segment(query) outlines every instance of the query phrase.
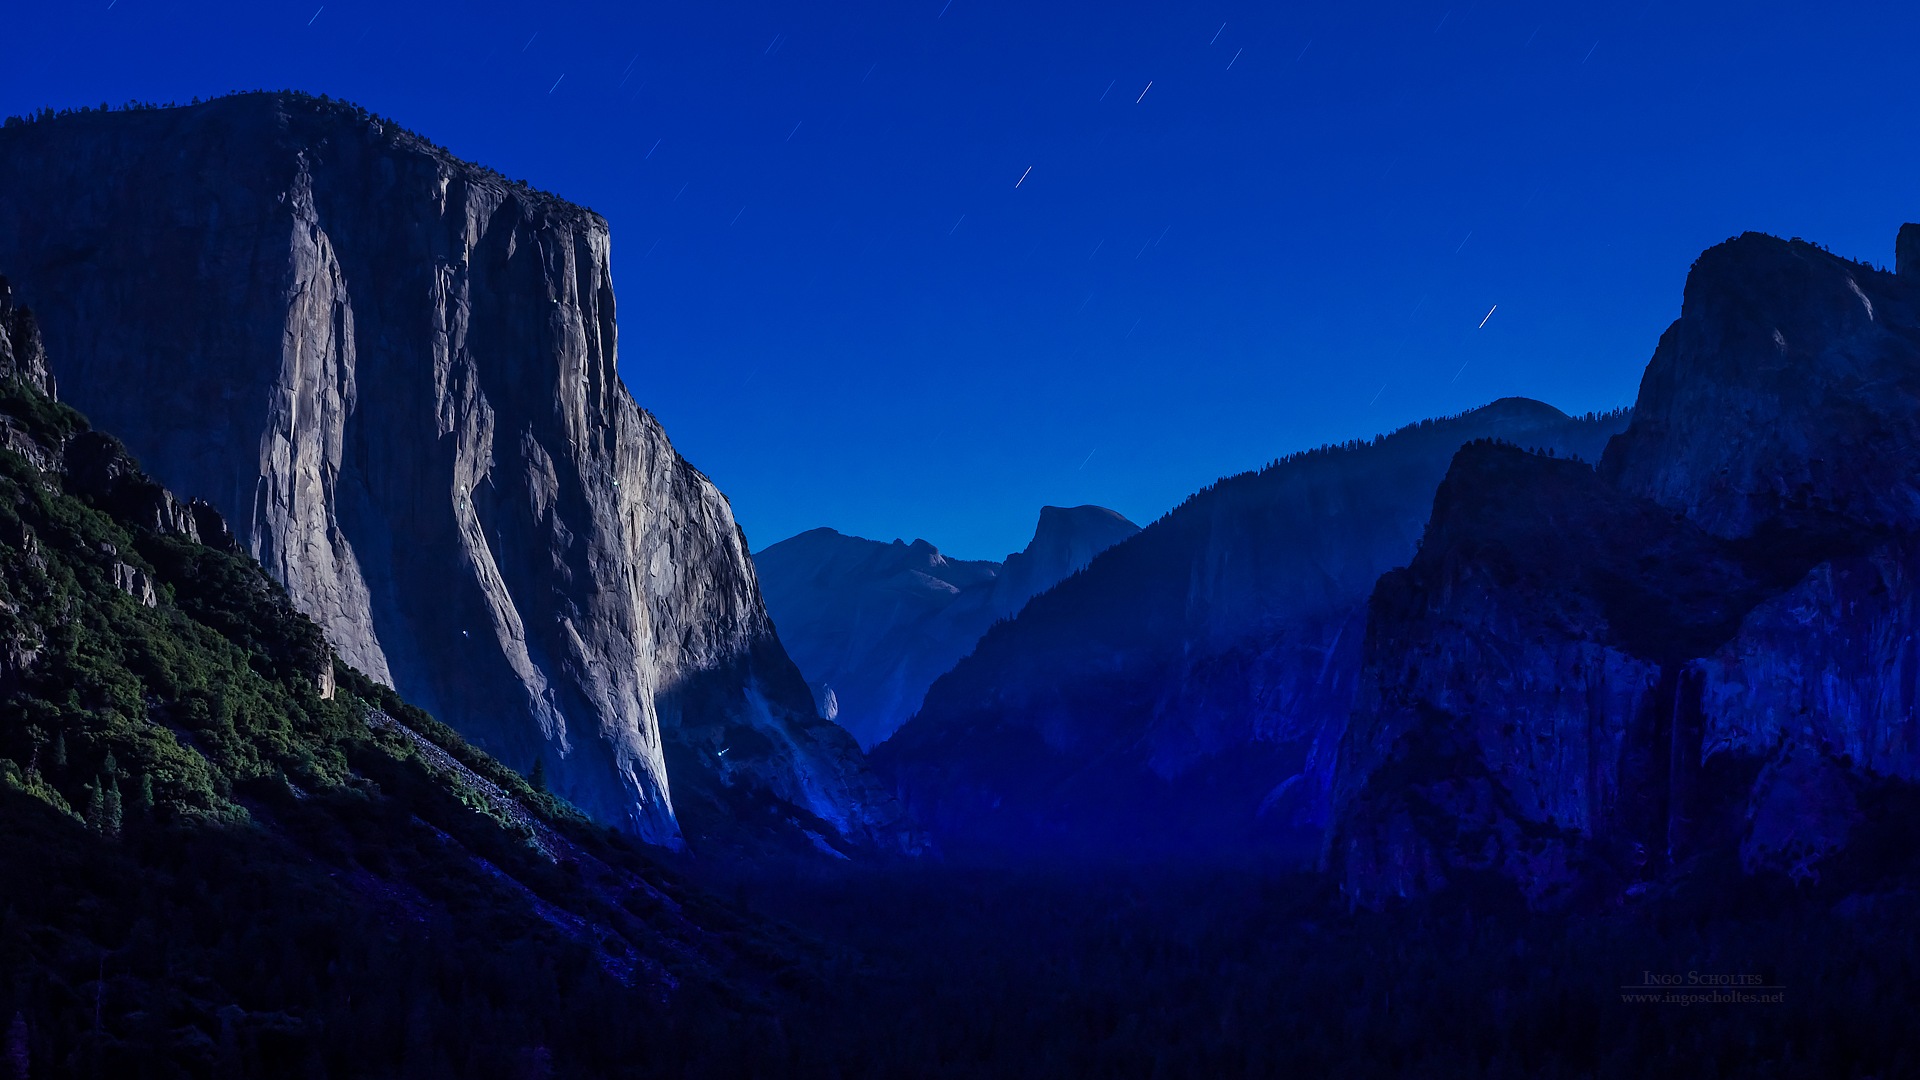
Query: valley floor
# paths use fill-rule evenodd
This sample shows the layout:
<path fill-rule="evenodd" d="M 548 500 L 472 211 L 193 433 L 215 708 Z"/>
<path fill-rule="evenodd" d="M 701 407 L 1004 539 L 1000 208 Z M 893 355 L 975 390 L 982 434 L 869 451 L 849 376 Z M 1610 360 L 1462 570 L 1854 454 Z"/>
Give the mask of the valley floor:
<path fill-rule="evenodd" d="M 1896 1076 L 1920 1071 L 1908 1025 L 1920 1001 L 1920 946 L 1910 931 L 1916 898 L 1910 889 L 1864 896 L 1823 895 L 1701 871 L 1675 891 L 1610 914 L 1555 918 L 1493 911 L 1464 899 L 1387 913 L 1349 912 L 1316 880 L 1232 868 L 1015 870 L 932 865 L 827 875 L 791 873 L 729 883 L 736 900 L 828 943 L 822 986 L 809 987 L 776 1025 L 780 1037 L 739 1051 L 724 1068 L 762 1075 L 1215 1077 L 1314 1076 Z M 1779 1002 L 1729 1001 L 1691 973 L 1781 989 Z M 1648 992 L 1649 975 L 1678 978 L 1680 987 Z"/>

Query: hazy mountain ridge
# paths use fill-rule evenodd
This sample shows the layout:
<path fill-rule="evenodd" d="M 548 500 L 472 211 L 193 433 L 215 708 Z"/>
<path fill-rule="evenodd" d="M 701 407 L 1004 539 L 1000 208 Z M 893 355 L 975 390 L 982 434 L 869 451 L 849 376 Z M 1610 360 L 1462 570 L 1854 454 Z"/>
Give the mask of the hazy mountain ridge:
<path fill-rule="evenodd" d="M 350 106 L 287 94 L 250 94 L 177 109 L 71 115 L 0 130 L 0 259 L 31 289 L 63 379 L 77 403 L 120 434 L 164 481 L 224 509 L 243 547 L 260 559 L 351 662 L 432 708 L 465 734 L 524 769 L 544 757 L 555 788 L 591 812 L 658 842 L 677 841 L 672 785 L 684 788 L 702 832 L 730 828 L 727 799 L 748 797 L 765 823 L 805 847 L 810 830 L 847 849 L 914 847 L 891 795 L 868 775 L 852 740 L 818 717 L 767 621 L 744 540 L 723 496 L 678 454 L 617 378 L 609 231 L 599 216 L 465 163 Z"/>
<path fill-rule="evenodd" d="M 1446 463 L 1463 442 L 1489 436 L 1595 457 L 1624 416 L 1571 418 L 1539 402 L 1508 398 L 1480 410 L 1294 456 L 1211 485 L 990 631 L 971 655 L 933 685 L 920 714 L 872 753 L 877 768 L 894 777 L 909 805 L 947 841 L 1016 853 L 1057 848 L 1085 853 L 1196 855 L 1257 848 L 1303 864 L 1316 858 L 1327 818 L 1331 771 L 1358 674 L 1366 598 L 1380 573 L 1411 558 Z"/>
<path fill-rule="evenodd" d="M 1095 506 L 1069 508 L 1043 507 L 1031 542 L 1002 562 L 950 559 L 926 541 L 882 543 L 818 528 L 772 545 L 754 556 L 768 608 L 787 648 L 812 685 L 819 706 L 867 747 L 883 740 L 918 709 L 928 686 L 964 656 L 995 621 L 1015 615 L 1028 601 L 1086 565 L 1102 551 L 1136 533 L 1139 528 L 1116 512 Z"/>

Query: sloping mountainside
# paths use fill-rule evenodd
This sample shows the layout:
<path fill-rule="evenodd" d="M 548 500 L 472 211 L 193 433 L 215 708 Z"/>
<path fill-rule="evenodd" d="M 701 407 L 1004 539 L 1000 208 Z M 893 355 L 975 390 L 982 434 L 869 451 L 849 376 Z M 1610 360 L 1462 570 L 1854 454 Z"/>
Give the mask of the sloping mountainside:
<path fill-rule="evenodd" d="M 894 777 L 912 809 L 950 845 L 1117 854 L 1243 852 L 1253 847 L 1304 863 L 1319 857 L 1336 751 L 1349 712 L 1360 664 L 1366 600 L 1380 574 L 1411 558 L 1447 463 L 1463 443 L 1488 436 L 1590 458 L 1625 424 L 1623 414 L 1573 419 L 1537 401 L 1506 399 L 1457 417 L 1422 423 L 1370 441 L 1295 455 L 1260 471 L 1223 480 L 1116 547 L 988 633 L 973 654 L 933 685 L 919 714 L 872 754 L 877 766 Z"/>
<path fill-rule="evenodd" d="M 1466 880 L 1493 881 L 1536 906 L 1617 900 L 1666 886 L 1678 871 L 1715 866 L 1809 881 L 1861 874 L 1913 807 L 1910 785 L 1919 773 L 1920 592 L 1920 280 L 1836 257 L 1810 244 L 1747 234 L 1704 253 L 1689 275 L 1681 316 L 1664 335 L 1645 375 L 1630 427 L 1610 444 L 1598 470 L 1502 446 L 1463 450 L 1441 488 L 1418 559 L 1382 581 L 1373 599 L 1361 693 L 1339 766 L 1338 819 L 1328 854 L 1350 895 L 1369 904 Z"/>
<path fill-rule="evenodd" d="M 1088 564 L 1094 556 L 1140 530 L 1116 512 L 1095 506 L 1068 508 L 1044 506 L 1032 542 L 1002 563 L 948 559 L 927 541 L 881 543 L 817 528 L 771 546 L 753 556 L 768 608 L 787 650 L 809 680 L 822 714 L 837 721 L 867 748 L 888 737 L 918 709 L 928 686 L 961 659 L 995 621 L 1014 615 L 1032 598 Z"/>
<path fill-rule="evenodd" d="M 454 1076 L 623 1075 L 646 1064 L 669 1074 L 700 1064 L 694 1055 L 723 1027 L 761 1023 L 757 996 L 789 947 L 682 884 L 629 839 L 586 818 L 338 660 L 320 631 L 238 547 L 219 515 L 203 502 L 182 503 L 140 471 L 119 443 L 52 398 L 34 324 L 0 282 L 0 834 L 0 1000 L 7 1068 L 17 1076 Z"/>
<path fill-rule="evenodd" d="M 906 845 L 896 803 L 867 773 L 854 741 L 819 716 L 766 618 L 744 539 L 722 494 L 680 456 L 618 378 L 609 230 L 600 216 L 497 176 L 353 106 L 290 94 L 247 94 L 185 108 L 75 114 L 0 129 L 0 259 L 29 293 L 71 401 L 119 436 L 168 487 L 208 500 L 347 662 L 400 691 L 518 770 L 543 760 L 554 789 L 602 821 L 619 823 L 652 842 L 676 842 L 682 830 L 715 846 L 736 844 L 741 811 L 800 844 L 896 849 Z"/>

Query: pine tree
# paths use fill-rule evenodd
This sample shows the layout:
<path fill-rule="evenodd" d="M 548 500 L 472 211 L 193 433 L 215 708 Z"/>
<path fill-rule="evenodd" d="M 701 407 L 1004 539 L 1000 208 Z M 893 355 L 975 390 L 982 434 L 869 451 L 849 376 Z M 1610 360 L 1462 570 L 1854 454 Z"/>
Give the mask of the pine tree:
<path fill-rule="evenodd" d="M 64 769 L 67 764 L 67 750 L 64 732 L 58 732 L 56 736 L 54 747 L 54 756 L 53 763 L 55 767 Z"/>
<path fill-rule="evenodd" d="M 543 755 L 537 757 L 529 777 L 529 783 L 534 791 L 542 793 L 547 792 L 547 778 Z"/>
<path fill-rule="evenodd" d="M 117 778 L 111 778 L 104 783 L 105 792 L 102 821 L 102 831 L 111 836 L 119 836 L 123 822 L 122 796 Z"/>
<path fill-rule="evenodd" d="M 104 795 L 99 785 L 90 781 L 85 785 L 88 792 L 87 807 L 85 814 L 85 821 L 88 827 L 97 830 L 102 830 L 105 805 Z"/>
<path fill-rule="evenodd" d="M 151 774 L 142 774 L 138 786 L 136 800 L 136 807 L 143 814 L 151 814 L 155 805 L 153 783 Z"/>

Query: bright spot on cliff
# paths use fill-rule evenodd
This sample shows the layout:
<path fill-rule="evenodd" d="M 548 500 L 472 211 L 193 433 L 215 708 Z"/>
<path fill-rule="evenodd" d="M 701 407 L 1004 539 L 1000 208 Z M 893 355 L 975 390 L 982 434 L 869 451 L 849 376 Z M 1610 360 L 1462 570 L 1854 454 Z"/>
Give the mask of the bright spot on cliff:
<path fill-rule="evenodd" d="M 1136 100 L 1136 105 L 1143 101 L 1145 95 L 1151 88 L 1153 84 L 1151 79 L 1140 95 Z"/>
<path fill-rule="evenodd" d="M 1847 279 L 1847 284 L 1852 291 L 1861 301 L 1865 308 L 1870 320 L 1874 320 L 1874 310 L 1871 301 L 1850 275 Z"/>
<path fill-rule="evenodd" d="M 1494 304 L 1476 329 L 1484 328 L 1488 320 L 1490 320 L 1491 316 L 1497 308 L 1497 304 Z"/>
<path fill-rule="evenodd" d="M 320 13 L 324 11 L 324 5 L 321 5 L 310 19 L 308 24 L 309 28 L 317 19 Z"/>

